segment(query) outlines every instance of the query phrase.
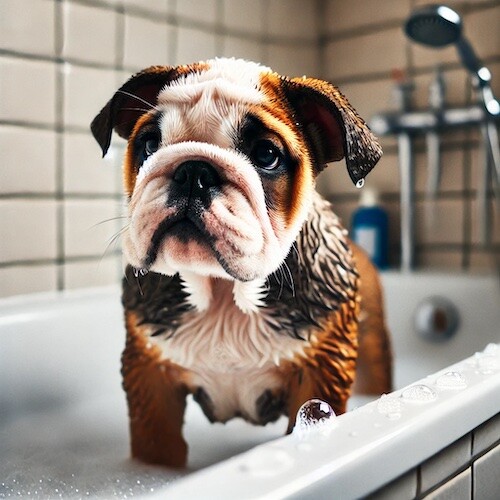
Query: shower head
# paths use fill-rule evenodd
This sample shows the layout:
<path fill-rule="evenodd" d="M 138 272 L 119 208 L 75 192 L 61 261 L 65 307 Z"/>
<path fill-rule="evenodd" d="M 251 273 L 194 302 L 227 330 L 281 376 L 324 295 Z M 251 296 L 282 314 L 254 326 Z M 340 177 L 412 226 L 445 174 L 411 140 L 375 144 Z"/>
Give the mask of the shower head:
<path fill-rule="evenodd" d="M 471 73 L 476 76 L 481 87 L 488 85 L 491 78 L 491 74 L 483 65 L 476 55 L 472 47 L 465 37 L 462 36 L 462 21 L 460 16 L 456 11 L 445 5 L 433 4 L 425 6 L 414 11 L 407 20 L 404 27 L 406 35 L 415 42 L 434 48 L 441 48 L 451 44 L 455 45 L 462 63 L 465 68 Z"/>
<path fill-rule="evenodd" d="M 423 7 L 413 12 L 405 24 L 405 32 L 409 38 L 417 42 L 431 47 L 440 48 L 450 44 L 454 44 L 461 38 L 462 28 L 462 24 L 460 16 L 452 9 L 444 5 L 438 5 L 436 4 Z"/>

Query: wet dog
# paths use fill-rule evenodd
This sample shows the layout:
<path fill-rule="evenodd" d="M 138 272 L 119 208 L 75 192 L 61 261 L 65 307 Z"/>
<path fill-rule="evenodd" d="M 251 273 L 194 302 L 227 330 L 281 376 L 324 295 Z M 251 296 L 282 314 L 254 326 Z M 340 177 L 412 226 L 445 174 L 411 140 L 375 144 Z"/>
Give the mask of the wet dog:
<path fill-rule="evenodd" d="M 127 338 L 122 360 L 122 374 L 129 407 L 132 455 L 146 462 L 181 467 L 186 464 L 187 446 L 181 434 L 187 394 L 192 394 L 210 420 L 224 422 L 236 416 L 263 425 L 287 414 L 291 431 L 298 408 L 311 397 L 327 401 L 337 413 L 344 413 L 359 361 L 357 386 L 360 391 L 378 393 L 390 390 L 390 355 L 377 273 L 364 254 L 349 240 L 330 204 L 315 191 L 315 179 L 329 162 L 344 159 L 353 183 L 363 180 L 382 155 L 374 136 L 337 88 L 327 82 L 311 78 L 286 78 L 259 64 L 235 59 L 217 59 L 180 67 L 153 66 L 135 75 L 116 92 L 92 123 L 91 130 L 105 154 L 109 148 L 113 129 L 128 142 L 124 163 L 124 186 L 128 204 L 128 223 L 123 235 L 123 251 L 127 266 L 122 286 Z"/>

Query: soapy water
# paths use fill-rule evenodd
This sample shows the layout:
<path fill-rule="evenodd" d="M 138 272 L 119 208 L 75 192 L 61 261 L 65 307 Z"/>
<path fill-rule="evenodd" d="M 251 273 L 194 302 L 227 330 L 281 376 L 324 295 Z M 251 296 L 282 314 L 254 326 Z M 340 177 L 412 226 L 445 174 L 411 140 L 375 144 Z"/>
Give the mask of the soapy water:
<path fill-rule="evenodd" d="M 299 439 L 303 439 L 313 435 L 328 435 L 335 426 L 335 420 L 336 416 L 334 411 L 328 403 L 319 399 L 314 398 L 305 402 L 299 409 L 297 413 L 296 422 L 293 432 Z"/>
<path fill-rule="evenodd" d="M 251 451 L 246 454 L 244 461 L 239 467 L 241 472 L 253 475 L 259 477 L 271 477 L 282 473 L 291 468 L 294 463 L 293 457 L 284 450 L 277 448 L 264 448 L 260 446 Z"/>
<path fill-rule="evenodd" d="M 450 371 L 445 373 L 437 378 L 435 384 L 438 388 L 442 389 L 457 390 L 465 389 L 467 386 L 467 381 L 463 374 L 459 372 L 455 371 Z"/>
<path fill-rule="evenodd" d="M 407 388 L 402 391 L 401 396 L 404 400 L 416 403 L 424 403 L 431 402 L 437 399 L 437 395 L 435 391 L 426 385 L 422 384 L 417 384 Z"/>

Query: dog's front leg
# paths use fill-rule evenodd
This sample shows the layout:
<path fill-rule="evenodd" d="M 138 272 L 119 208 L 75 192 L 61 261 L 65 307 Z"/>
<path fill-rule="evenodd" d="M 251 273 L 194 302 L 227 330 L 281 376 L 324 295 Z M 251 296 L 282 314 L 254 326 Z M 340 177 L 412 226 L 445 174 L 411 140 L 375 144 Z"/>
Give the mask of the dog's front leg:
<path fill-rule="evenodd" d="M 174 365 L 165 361 L 161 361 L 159 349 L 151 346 L 141 331 L 134 314 L 127 314 L 127 342 L 122 358 L 123 385 L 126 392 L 129 410 L 132 456 L 147 463 L 164 465 L 170 467 L 185 467 L 187 458 L 187 446 L 182 434 L 182 428 L 186 403 L 187 388 L 182 384 L 180 369 Z"/>

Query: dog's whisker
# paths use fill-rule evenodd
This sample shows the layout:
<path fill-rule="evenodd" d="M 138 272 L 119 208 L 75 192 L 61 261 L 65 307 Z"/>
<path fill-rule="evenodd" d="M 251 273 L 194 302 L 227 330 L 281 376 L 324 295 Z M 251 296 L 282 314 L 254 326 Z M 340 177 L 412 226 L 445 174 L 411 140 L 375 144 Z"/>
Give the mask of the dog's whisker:
<path fill-rule="evenodd" d="M 111 222 L 128 218 L 128 216 L 115 216 L 117 217 L 113 217 L 106 219 L 100 221 L 91 226 L 91 229 L 95 228 L 99 226 L 108 222 Z"/>
<path fill-rule="evenodd" d="M 127 225 L 123 227 L 118 231 L 110 237 L 101 257 L 101 262 L 105 257 L 109 251 L 111 246 L 116 243 L 121 236 L 129 229 L 129 225 L 127 223 Z"/>
<path fill-rule="evenodd" d="M 149 106 L 148 111 L 151 110 L 158 110 L 158 107 L 147 101 L 141 97 L 126 91 L 119 89 L 116 93 L 120 93 L 137 100 Z"/>
<path fill-rule="evenodd" d="M 286 261 L 283 261 L 282 265 L 284 269 L 284 270 L 288 271 L 285 274 L 285 279 L 288 277 L 287 283 L 289 286 L 292 292 L 292 296 L 295 296 L 295 287 L 292 273 Z"/>
<path fill-rule="evenodd" d="M 148 109 L 137 107 L 132 107 L 128 108 L 124 107 L 125 108 L 121 108 L 122 110 L 131 111 L 141 111 L 146 113 L 147 112 L 151 110 L 149 109 Z"/>

